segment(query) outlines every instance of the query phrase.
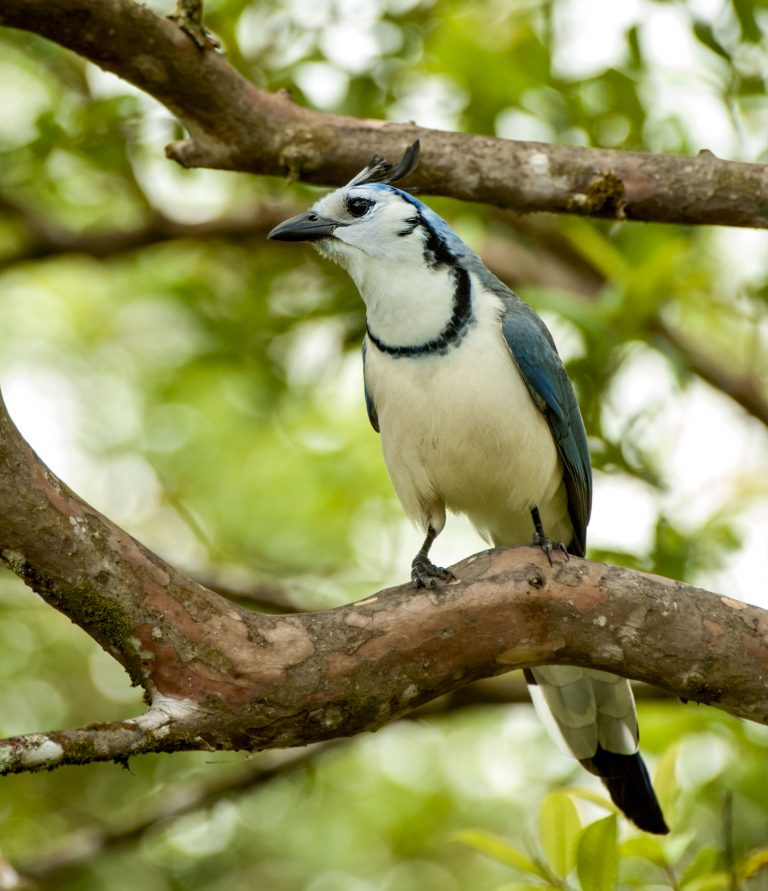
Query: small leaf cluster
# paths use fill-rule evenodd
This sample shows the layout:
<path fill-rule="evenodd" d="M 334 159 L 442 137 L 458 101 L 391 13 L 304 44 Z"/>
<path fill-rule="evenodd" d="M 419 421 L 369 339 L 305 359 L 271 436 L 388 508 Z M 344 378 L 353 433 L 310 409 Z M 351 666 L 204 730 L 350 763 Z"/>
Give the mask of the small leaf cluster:
<path fill-rule="evenodd" d="M 538 817 L 538 836 L 527 839 L 527 851 L 495 834 L 481 829 L 465 829 L 454 834 L 454 840 L 462 843 L 525 876 L 524 880 L 504 884 L 497 891 L 538 891 L 547 887 L 566 891 L 612 891 L 635 888 L 657 891 L 736 891 L 752 887 L 749 883 L 768 868 L 768 846 L 757 848 L 734 860 L 731 841 L 724 833 L 722 848 L 699 844 L 695 832 L 674 828 L 670 836 L 664 838 L 633 830 L 623 831 L 621 814 L 610 800 L 591 790 L 575 788 L 551 791 L 541 802 Z M 677 789 L 675 768 L 679 747 L 673 744 L 659 760 L 654 777 L 654 785 L 667 817 L 674 818 Z M 610 813 L 591 821 L 583 821 L 577 801 Z"/>

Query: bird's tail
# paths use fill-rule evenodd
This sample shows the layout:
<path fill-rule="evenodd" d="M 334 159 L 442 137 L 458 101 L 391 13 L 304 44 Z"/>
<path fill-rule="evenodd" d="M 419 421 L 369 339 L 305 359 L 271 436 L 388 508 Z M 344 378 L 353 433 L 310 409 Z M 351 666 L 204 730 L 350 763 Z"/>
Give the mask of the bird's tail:
<path fill-rule="evenodd" d="M 598 745 L 597 751 L 593 757 L 580 762 L 585 768 L 600 778 L 608 790 L 612 800 L 637 827 L 650 833 L 665 834 L 669 831 L 643 759 L 639 751 L 631 755 L 618 754 L 607 751 Z"/>
<path fill-rule="evenodd" d="M 552 738 L 565 753 L 577 758 L 585 768 L 600 778 L 607 788 L 613 801 L 635 825 L 648 832 L 663 834 L 669 832 L 638 747 L 638 729 L 633 695 L 628 681 L 615 675 L 595 670 L 566 666 L 544 666 L 526 670 L 525 675 L 536 710 Z"/>

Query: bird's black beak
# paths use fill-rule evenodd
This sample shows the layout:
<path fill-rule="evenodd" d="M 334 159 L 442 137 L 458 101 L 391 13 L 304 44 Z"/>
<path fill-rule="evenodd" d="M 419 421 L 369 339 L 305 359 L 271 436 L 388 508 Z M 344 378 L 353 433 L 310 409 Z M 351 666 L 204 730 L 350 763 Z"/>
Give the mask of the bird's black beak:
<path fill-rule="evenodd" d="M 319 240 L 331 236 L 337 227 L 344 224 L 337 221 L 325 218 L 313 211 L 295 216 L 278 225 L 269 232 L 268 239 L 294 242 Z"/>

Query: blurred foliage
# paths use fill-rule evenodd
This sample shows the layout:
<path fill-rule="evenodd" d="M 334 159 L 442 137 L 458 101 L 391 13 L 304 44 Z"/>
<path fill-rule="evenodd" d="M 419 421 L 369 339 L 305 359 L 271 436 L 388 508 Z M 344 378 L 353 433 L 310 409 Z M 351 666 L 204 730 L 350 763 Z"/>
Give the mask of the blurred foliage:
<path fill-rule="evenodd" d="M 284 208 L 286 217 L 319 193 L 301 185 L 217 172 L 180 170 L 165 160 L 162 145 L 182 134 L 164 108 L 89 64 L 29 34 L 0 33 L 0 382 L 15 420 L 44 459 L 81 495 L 164 556 L 207 580 L 245 589 L 278 582 L 308 609 L 331 606 L 403 579 L 419 538 L 402 520 L 363 409 L 359 351 L 364 313 L 347 277 L 303 248 L 266 243 L 264 229 L 225 226 L 257 207 Z M 712 711 L 666 703 L 642 707 L 643 750 L 660 758 L 674 833 L 665 841 L 644 838 L 576 795 L 547 790 L 588 778 L 551 748 L 527 707 L 478 709 L 400 724 L 319 757 L 313 766 L 124 840 L 40 881 L 58 889 L 274 889 L 278 891 L 483 891 L 504 887 L 615 887 L 648 888 L 765 888 L 763 851 L 768 837 L 767 735 Z M 290 88 L 298 101 L 325 110 L 519 138 L 674 153 L 709 148 L 721 157 L 768 162 L 767 46 L 768 4 L 756 0 L 610 3 L 581 0 L 317 0 L 208 0 L 207 24 L 223 41 L 231 62 L 265 89 Z M 699 378 L 692 357 L 660 334 L 663 325 L 681 333 L 711 361 L 767 387 L 768 252 L 764 233 L 544 218 L 531 220 L 442 199 L 431 202 L 481 254 L 498 238 L 536 258 L 542 249 L 562 273 L 557 285 L 538 272 L 511 282 L 551 325 L 581 398 L 597 473 L 591 556 L 679 578 L 766 604 L 767 445 L 765 427 Z M 0 808 L 2 854 L 33 871 L 62 849 L 76 857 L 84 830 L 125 826 L 152 813 L 173 792 L 243 770 L 241 756 L 200 755 L 134 759 L 128 771 L 105 765 L 4 779 Z M 141 709 L 140 694 L 86 635 L 5 575 L 0 578 L 0 734 L 6 735 L 131 716 Z M 439 560 L 457 559 L 481 546 L 456 520 L 434 548 Z M 207 236 L 158 237 L 163 221 L 208 224 Z M 109 249 L 125 232 L 137 235 L 134 250 Z M 540 870 L 510 871 L 524 856 Z"/>
<path fill-rule="evenodd" d="M 758 878 L 763 885 L 763 872 L 768 866 L 768 845 L 755 848 L 734 859 L 732 798 L 725 797 L 720 834 L 704 845 L 699 825 L 694 833 L 677 832 L 668 838 L 636 833 L 621 841 L 617 832 L 618 811 L 610 800 L 591 791 L 576 789 L 551 791 L 541 802 L 538 821 L 538 838 L 528 844 L 529 852 L 524 852 L 503 839 L 483 830 L 462 830 L 454 835 L 457 840 L 526 876 L 526 881 L 503 885 L 504 891 L 532 891 L 545 888 L 574 889 L 578 891 L 611 891 L 619 885 L 646 889 L 671 887 L 683 891 L 728 891 Z M 673 820 L 679 798 L 675 766 L 680 747 L 676 743 L 661 756 L 653 779 L 656 791 L 667 815 Z M 610 814 L 585 824 L 576 804 L 585 801 Z"/>

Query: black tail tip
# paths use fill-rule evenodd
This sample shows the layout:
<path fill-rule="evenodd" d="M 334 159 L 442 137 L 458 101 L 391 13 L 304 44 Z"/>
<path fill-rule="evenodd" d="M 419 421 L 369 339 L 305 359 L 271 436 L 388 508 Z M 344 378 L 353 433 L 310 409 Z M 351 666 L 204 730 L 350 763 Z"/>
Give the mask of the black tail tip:
<path fill-rule="evenodd" d="M 647 832 L 661 835 L 670 833 L 651 783 L 646 766 L 639 752 L 632 755 L 627 755 L 612 753 L 599 746 L 594 756 L 581 762 L 585 767 L 600 778 L 608 790 L 612 800 L 628 819 L 640 829 Z"/>

